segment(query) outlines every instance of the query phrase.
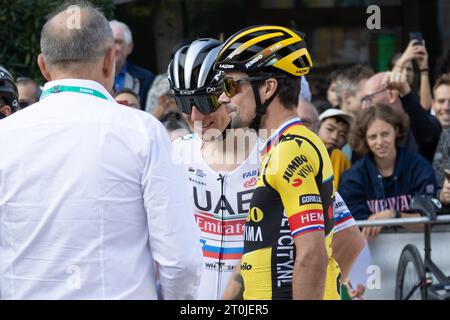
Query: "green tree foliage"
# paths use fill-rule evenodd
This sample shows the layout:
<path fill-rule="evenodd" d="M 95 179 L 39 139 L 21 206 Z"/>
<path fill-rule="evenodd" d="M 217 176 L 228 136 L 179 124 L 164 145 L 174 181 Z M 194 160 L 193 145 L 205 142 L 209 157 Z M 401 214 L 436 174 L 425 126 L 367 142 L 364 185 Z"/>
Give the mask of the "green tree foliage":
<path fill-rule="evenodd" d="M 37 80 L 42 80 L 42 76 L 37 65 L 37 57 L 40 52 L 40 33 L 43 25 L 49 13 L 64 2 L 60 0 L 0 0 L 0 63 L 13 73 L 13 76 L 29 76 Z M 113 0 L 95 0 L 91 3 L 102 9 L 108 19 L 112 18 L 114 9 Z"/>

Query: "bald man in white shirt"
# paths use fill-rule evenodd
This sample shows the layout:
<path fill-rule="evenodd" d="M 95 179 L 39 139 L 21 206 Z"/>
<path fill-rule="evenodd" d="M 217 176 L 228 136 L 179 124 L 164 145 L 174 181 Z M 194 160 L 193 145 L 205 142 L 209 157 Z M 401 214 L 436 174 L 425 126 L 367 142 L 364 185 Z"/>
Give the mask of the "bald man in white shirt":
<path fill-rule="evenodd" d="M 2 150 L 0 161 L 0 290 L 2 299 L 157 299 L 156 263 L 159 267 L 159 279 L 162 297 L 166 299 L 195 299 L 202 268 L 202 254 L 198 231 L 180 170 L 172 162 L 170 152 L 171 144 L 164 128 L 155 118 L 146 113 L 117 104 L 110 94 L 113 85 L 115 64 L 114 41 L 108 22 L 100 12 L 86 4 L 79 4 L 79 28 L 69 25 L 77 11 L 61 8 L 52 15 L 44 26 L 41 35 L 41 53 L 37 63 L 48 82 L 45 86 L 40 101 L 3 120 L 0 129 L 0 143 Z"/>

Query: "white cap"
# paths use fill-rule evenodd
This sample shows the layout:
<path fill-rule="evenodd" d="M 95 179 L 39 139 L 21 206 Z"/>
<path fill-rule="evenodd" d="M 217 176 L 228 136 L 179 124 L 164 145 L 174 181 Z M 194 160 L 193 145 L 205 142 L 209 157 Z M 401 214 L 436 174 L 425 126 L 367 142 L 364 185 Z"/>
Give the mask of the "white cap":
<path fill-rule="evenodd" d="M 327 118 L 336 117 L 341 119 L 348 123 L 348 124 L 350 127 L 353 121 L 353 116 L 350 114 L 339 109 L 335 108 L 330 108 L 320 114 L 319 119 L 321 122 Z"/>

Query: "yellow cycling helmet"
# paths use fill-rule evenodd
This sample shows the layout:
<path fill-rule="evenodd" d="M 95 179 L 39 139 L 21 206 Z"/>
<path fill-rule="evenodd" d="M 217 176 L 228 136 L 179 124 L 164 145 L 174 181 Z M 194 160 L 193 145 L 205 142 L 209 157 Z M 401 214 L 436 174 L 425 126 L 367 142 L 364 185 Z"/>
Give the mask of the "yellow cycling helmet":
<path fill-rule="evenodd" d="M 298 77 L 307 74 L 312 66 L 311 58 L 304 41 L 304 34 L 281 26 L 268 25 L 250 27 L 237 32 L 226 41 L 216 60 L 215 69 L 223 71 L 238 70 L 246 73 L 275 68 L 283 71 L 290 75 Z"/>

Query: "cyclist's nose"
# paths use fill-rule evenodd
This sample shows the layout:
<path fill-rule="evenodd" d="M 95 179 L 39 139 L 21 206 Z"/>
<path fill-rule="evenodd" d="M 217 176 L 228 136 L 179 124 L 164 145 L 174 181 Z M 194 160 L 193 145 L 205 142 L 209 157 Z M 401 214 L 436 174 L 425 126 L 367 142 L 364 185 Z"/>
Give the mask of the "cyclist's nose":
<path fill-rule="evenodd" d="M 225 92 L 222 92 L 220 96 L 219 97 L 219 102 L 222 104 L 229 104 L 231 101 L 231 99 L 227 96 Z"/>
<path fill-rule="evenodd" d="M 198 107 L 193 106 L 192 108 L 191 119 L 193 122 L 198 121 L 202 121 L 204 119 L 205 115 L 200 112 L 197 108 Z"/>

